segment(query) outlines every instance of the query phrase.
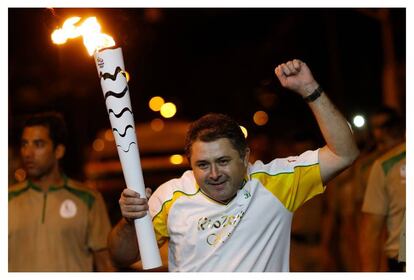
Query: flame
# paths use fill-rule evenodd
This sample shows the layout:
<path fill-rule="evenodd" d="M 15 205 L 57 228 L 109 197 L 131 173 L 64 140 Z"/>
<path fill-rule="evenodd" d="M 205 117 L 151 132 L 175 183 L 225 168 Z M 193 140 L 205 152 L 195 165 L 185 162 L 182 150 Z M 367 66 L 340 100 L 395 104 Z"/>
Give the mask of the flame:
<path fill-rule="evenodd" d="M 68 39 L 73 39 L 79 37 L 83 37 L 83 42 L 88 52 L 91 56 L 100 49 L 115 46 L 115 42 L 112 37 L 108 35 L 101 32 L 101 27 L 96 18 L 97 17 L 90 17 L 85 20 L 81 25 L 75 25 L 82 19 L 79 17 L 70 17 L 63 23 L 62 28 L 55 29 L 51 36 L 52 41 L 56 44 L 62 44 L 66 43 Z"/>

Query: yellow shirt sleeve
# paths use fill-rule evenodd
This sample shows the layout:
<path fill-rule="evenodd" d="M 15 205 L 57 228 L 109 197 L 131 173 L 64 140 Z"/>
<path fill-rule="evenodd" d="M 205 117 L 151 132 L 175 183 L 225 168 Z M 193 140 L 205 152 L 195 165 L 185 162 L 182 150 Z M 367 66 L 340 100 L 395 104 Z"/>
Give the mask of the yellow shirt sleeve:
<path fill-rule="evenodd" d="M 318 194 L 323 193 L 325 188 L 322 184 L 320 173 L 320 168 L 318 163 L 307 166 L 296 166 L 292 172 L 286 172 L 273 175 L 263 172 L 253 174 L 252 177 L 259 180 L 265 188 L 269 190 L 289 211 L 293 212 L 310 199 Z"/>

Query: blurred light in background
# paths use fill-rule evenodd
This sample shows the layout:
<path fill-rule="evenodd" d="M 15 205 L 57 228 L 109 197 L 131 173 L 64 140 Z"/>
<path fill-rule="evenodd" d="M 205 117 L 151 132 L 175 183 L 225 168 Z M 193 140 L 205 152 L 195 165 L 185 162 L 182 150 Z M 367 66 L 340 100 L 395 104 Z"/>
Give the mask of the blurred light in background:
<path fill-rule="evenodd" d="M 164 104 L 161 106 L 160 112 L 161 114 L 164 118 L 169 118 L 173 117 L 176 113 L 176 108 L 175 104 L 171 102 L 168 102 Z"/>
<path fill-rule="evenodd" d="M 163 16 L 161 9 L 155 8 L 148 8 L 144 9 L 144 14 L 145 20 L 151 23 L 156 23 L 162 20 Z"/>
<path fill-rule="evenodd" d="M 105 146 L 104 141 L 101 139 L 96 139 L 93 143 L 93 145 L 92 146 L 95 151 L 99 152 L 103 150 Z"/>
<path fill-rule="evenodd" d="M 268 121 L 268 114 L 266 112 L 262 111 L 258 111 L 254 113 L 253 120 L 256 125 L 261 126 L 265 125 Z"/>
<path fill-rule="evenodd" d="M 105 140 L 110 141 L 108 142 L 113 142 L 114 140 L 114 138 L 113 133 L 111 129 L 107 129 L 105 132 L 104 136 Z"/>
<path fill-rule="evenodd" d="M 240 125 L 240 129 L 241 129 L 243 133 L 245 138 L 247 138 L 248 134 L 248 132 L 246 128 Z"/>
<path fill-rule="evenodd" d="M 183 163 L 183 156 L 178 154 L 175 154 L 170 157 L 170 162 L 175 165 L 179 165 L 179 164 Z"/>
<path fill-rule="evenodd" d="M 353 119 L 353 122 L 354 126 L 360 128 L 364 126 L 365 125 L 365 121 L 364 117 L 360 115 L 356 115 Z"/>
<path fill-rule="evenodd" d="M 15 171 L 14 176 L 16 180 L 16 181 L 21 182 L 25 180 L 26 178 L 26 171 L 24 169 L 20 168 Z"/>
<path fill-rule="evenodd" d="M 150 124 L 152 130 L 156 131 L 157 132 L 161 131 L 164 127 L 164 121 L 162 119 L 156 118 L 152 120 Z"/>
<path fill-rule="evenodd" d="M 163 98 L 159 96 L 155 96 L 150 99 L 149 104 L 150 109 L 156 112 L 161 110 L 162 105 L 164 105 L 164 100 Z"/>
<path fill-rule="evenodd" d="M 123 71 L 123 72 L 125 75 L 127 82 L 129 82 L 130 78 L 130 76 L 128 72 L 127 71 Z"/>

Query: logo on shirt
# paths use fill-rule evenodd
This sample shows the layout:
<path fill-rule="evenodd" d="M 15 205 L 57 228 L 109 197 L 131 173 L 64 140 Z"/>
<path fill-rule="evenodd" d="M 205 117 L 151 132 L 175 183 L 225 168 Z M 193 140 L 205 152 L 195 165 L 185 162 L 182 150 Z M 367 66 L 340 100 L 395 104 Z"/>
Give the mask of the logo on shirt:
<path fill-rule="evenodd" d="M 251 197 L 251 193 L 245 189 L 243 191 L 245 192 L 243 194 L 245 199 L 247 199 Z"/>
<path fill-rule="evenodd" d="M 224 215 L 216 219 L 212 219 L 207 217 L 203 217 L 198 220 L 198 231 L 208 231 L 211 233 L 207 237 L 206 241 L 209 246 L 215 246 L 220 243 L 224 243 L 231 235 L 233 230 L 242 218 L 245 212 L 242 209 L 238 214 L 234 215 Z"/>
<path fill-rule="evenodd" d="M 60 213 L 61 217 L 68 219 L 73 217 L 76 215 L 77 211 L 77 207 L 75 203 L 71 200 L 69 199 L 67 199 L 63 201 L 60 207 Z"/>

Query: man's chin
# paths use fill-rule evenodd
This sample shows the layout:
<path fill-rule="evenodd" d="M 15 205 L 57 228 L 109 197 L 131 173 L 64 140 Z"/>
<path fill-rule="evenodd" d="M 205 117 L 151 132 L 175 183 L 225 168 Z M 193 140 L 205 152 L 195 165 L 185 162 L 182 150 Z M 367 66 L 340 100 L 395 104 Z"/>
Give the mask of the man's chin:
<path fill-rule="evenodd" d="M 210 195 L 213 199 L 222 203 L 226 203 L 231 200 L 234 196 L 235 195 L 230 195 L 223 193 L 218 193 Z"/>
<path fill-rule="evenodd" d="M 38 172 L 35 170 L 30 170 L 30 169 L 26 171 L 27 173 L 27 177 L 33 179 L 37 179 L 41 177 L 41 176 L 40 172 Z"/>

